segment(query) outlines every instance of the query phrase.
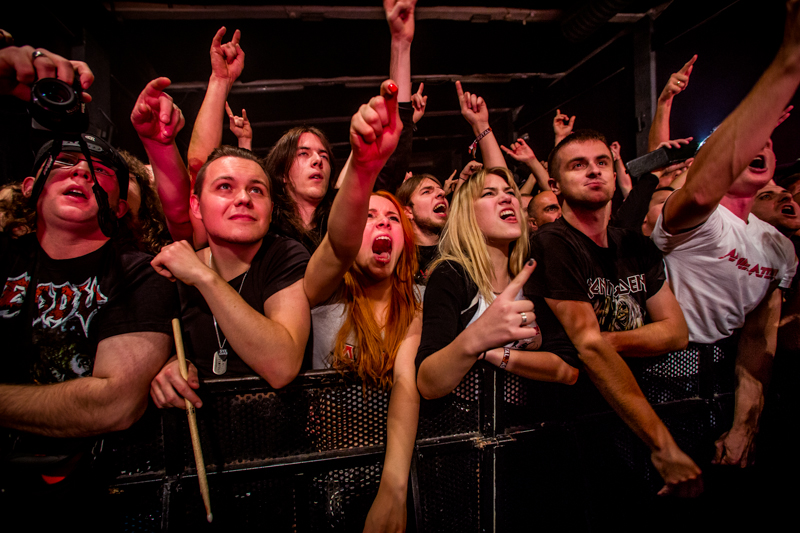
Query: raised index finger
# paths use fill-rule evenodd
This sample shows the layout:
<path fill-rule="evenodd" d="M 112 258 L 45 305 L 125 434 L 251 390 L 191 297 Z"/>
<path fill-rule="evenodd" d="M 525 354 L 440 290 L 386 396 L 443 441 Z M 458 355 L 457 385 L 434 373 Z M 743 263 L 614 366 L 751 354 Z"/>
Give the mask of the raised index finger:
<path fill-rule="evenodd" d="M 679 73 L 684 74 L 690 74 L 692 67 L 696 60 L 697 60 L 698 56 L 696 54 L 680 69 Z"/>
<path fill-rule="evenodd" d="M 523 268 L 500 295 L 512 300 L 514 300 L 519 292 L 527 281 L 534 270 L 536 263 L 533 259 L 529 259 L 523 267 Z"/>
<path fill-rule="evenodd" d="M 424 87 L 424 82 L 421 82 L 418 89 L 417 94 L 421 96 L 422 96 L 423 91 Z"/>
<path fill-rule="evenodd" d="M 161 95 L 165 88 L 169 86 L 171 82 L 168 78 L 164 77 L 160 77 L 148 83 L 143 92 L 143 95 L 148 99 L 153 99 L 157 100 Z"/>
<path fill-rule="evenodd" d="M 464 93 L 460 81 L 456 81 L 455 83 L 458 97 L 460 103 L 463 104 L 464 102 Z"/>

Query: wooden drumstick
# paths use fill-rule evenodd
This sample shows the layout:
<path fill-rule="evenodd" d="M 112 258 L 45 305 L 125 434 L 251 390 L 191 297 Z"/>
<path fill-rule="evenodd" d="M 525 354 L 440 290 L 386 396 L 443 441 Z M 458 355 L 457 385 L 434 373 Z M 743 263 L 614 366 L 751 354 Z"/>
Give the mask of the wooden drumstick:
<path fill-rule="evenodd" d="M 186 409 L 189 425 L 199 484 L 202 497 L 207 515 L 207 520 L 210 524 L 213 519 L 210 503 L 210 497 L 204 461 L 200 442 L 195 409 L 189 400 L 185 398 Z M 188 381 L 188 373 L 179 318 L 172 319 L 172 325 L 180 371 L 184 380 Z"/>

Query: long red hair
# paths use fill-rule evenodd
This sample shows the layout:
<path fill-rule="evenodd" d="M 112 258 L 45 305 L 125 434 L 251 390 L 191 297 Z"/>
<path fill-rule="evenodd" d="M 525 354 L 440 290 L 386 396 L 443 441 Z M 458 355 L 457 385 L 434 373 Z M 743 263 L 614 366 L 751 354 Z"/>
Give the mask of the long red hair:
<path fill-rule="evenodd" d="M 395 207 L 399 214 L 404 237 L 403 248 L 392 276 L 391 300 L 386 319 L 386 323 L 382 328 L 376 321 L 373 308 L 364 294 L 363 286 L 369 282 L 355 262 L 344 276 L 344 300 L 347 306 L 347 317 L 337 336 L 333 354 L 332 366 L 336 369 L 354 371 L 367 385 L 388 390 L 392 384 L 392 372 L 397 352 L 420 306 L 416 299 L 414 276 L 418 268 L 417 255 L 412 226 L 398 200 L 389 192 L 379 191 L 372 195 L 388 199 Z M 345 354 L 345 347 L 351 331 L 355 337 L 355 354 L 352 359 Z"/>

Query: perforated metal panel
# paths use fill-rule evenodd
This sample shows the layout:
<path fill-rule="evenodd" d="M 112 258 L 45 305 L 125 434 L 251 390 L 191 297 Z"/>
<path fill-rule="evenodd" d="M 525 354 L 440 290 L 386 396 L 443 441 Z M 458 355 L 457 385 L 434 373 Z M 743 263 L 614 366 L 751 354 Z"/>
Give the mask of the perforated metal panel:
<path fill-rule="evenodd" d="M 419 504 L 422 510 L 423 522 L 418 525 L 418 530 L 426 533 L 445 532 L 461 533 L 480 530 L 480 517 L 481 502 L 480 481 L 481 471 L 479 450 L 450 449 L 448 450 L 427 448 L 420 451 L 418 455 L 417 472 L 421 489 Z"/>
<path fill-rule="evenodd" d="M 479 418 L 479 400 L 482 394 L 480 369 L 474 367 L 465 377 L 453 393 L 448 395 L 441 399 L 421 402 L 420 417 L 417 435 L 417 439 L 422 439 L 450 435 L 474 433 L 480 431 Z"/>

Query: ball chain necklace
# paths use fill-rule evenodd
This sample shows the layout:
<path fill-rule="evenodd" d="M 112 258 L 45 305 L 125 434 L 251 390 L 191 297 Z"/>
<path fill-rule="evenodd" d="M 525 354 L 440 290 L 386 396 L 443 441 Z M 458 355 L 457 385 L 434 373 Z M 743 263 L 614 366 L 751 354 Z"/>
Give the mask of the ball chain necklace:
<path fill-rule="evenodd" d="M 215 316 L 212 311 L 212 318 L 219 349 L 214 353 L 212 371 L 217 375 L 222 375 L 226 373 L 227 369 L 228 350 L 225 347 L 228 338 L 221 338 L 220 333 Z M 249 272 L 249 268 L 244 274 L 244 275 L 237 293 L 240 295 L 245 281 Z M 209 250 L 208 268 L 215 270 L 212 266 L 213 253 Z"/>

